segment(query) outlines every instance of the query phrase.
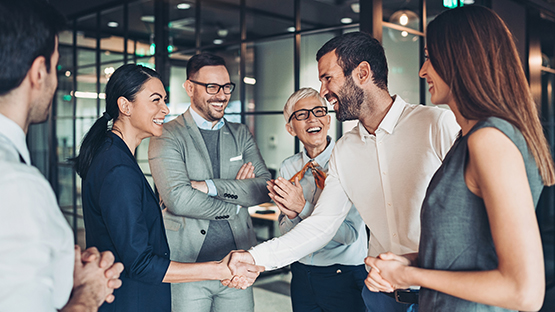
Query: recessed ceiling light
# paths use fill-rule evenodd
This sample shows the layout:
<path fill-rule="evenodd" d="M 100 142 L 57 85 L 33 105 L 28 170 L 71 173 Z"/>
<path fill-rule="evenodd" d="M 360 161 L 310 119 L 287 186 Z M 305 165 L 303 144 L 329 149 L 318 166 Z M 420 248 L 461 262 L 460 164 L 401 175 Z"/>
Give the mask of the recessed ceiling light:
<path fill-rule="evenodd" d="M 352 19 L 347 17 L 342 18 L 340 21 L 342 21 L 340 22 L 344 24 L 348 24 L 352 23 Z"/>
<path fill-rule="evenodd" d="M 244 83 L 251 85 L 255 85 L 256 83 L 256 79 L 252 77 L 244 77 L 243 82 L 244 80 Z"/>
<path fill-rule="evenodd" d="M 189 9 L 191 6 L 191 4 L 187 3 L 179 3 L 178 5 L 177 3 L 177 8 L 183 10 Z"/>
<path fill-rule="evenodd" d="M 214 39 L 213 42 L 214 44 L 218 45 L 223 43 L 223 40 L 221 39 Z"/>
<path fill-rule="evenodd" d="M 140 17 L 141 21 L 145 22 L 154 23 L 155 19 L 155 17 L 151 15 L 145 15 Z"/>
<path fill-rule="evenodd" d="M 292 26 L 290 27 L 288 27 L 287 30 L 289 32 L 295 32 L 296 30 L 296 28 Z"/>
<path fill-rule="evenodd" d="M 352 3 L 351 6 L 352 11 L 355 13 L 360 13 L 360 7 L 359 3 Z"/>
<path fill-rule="evenodd" d="M 119 26 L 119 23 L 115 21 L 111 21 L 107 23 L 107 26 L 113 28 L 115 28 Z"/>

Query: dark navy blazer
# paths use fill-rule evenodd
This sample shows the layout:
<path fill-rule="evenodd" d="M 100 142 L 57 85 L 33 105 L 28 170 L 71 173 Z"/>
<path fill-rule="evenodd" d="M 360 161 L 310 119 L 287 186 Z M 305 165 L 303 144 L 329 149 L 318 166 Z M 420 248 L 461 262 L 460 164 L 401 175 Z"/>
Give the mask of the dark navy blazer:
<path fill-rule="evenodd" d="M 159 203 L 126 143 L 116 135 L 111 132 L 95 157 L 82 184 L 84 221 L 85 221 L 87 247 L 96 247 L 101 251 L 109 250 L 114 253 L 116 261 L 124 264 L 125 268 L 121 277 L 123 284 L 120 288 L 114 291 L 115 301 L 110 304 L 104 303 L 99 311 L 171 311 L 170 284 L 161 283 L 170 263 L 170 253 Z"/>

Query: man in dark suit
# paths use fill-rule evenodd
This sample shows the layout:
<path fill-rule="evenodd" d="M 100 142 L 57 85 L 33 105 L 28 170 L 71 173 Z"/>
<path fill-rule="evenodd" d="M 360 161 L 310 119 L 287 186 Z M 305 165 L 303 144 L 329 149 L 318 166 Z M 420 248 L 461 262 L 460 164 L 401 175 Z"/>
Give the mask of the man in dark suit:
<path fill-rule="evenodd" d="M 219 261 L 234 249 L 247 249 L 257 243 L 247 207 L 269 201 L 265 184 L 271 178 L 252 135 L 246 125 L 227 122 L 223 116 L 235 85 L 231 82 L 223 59 L 213 54 L 203 53 L 192 57 L 187 64 L 187 79 L 184 86 L 191 100 L 191 107 L 184 113 L 165 125 L 162 136 L 151 139 L 149 149 L 149 162 L 154 180 L 166 208 L 164 218 L 171 254 L 171 261 L 190 262 Z M 172 285 L 172 311 L 187 311 L 254 311 L 252 289 L 240 290 L 225 287 L 217 281 L 204 281 Z"/>

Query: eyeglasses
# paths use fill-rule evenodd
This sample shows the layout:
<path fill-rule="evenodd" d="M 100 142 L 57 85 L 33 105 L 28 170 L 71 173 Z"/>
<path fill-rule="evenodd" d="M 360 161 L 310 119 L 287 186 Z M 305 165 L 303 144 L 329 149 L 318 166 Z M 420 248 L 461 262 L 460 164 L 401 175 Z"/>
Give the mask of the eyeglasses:
<path fill-rule="evenodd" d="M 215 95 L 219 93 L 220 89 L 223 89 L 224 94 L 228 95 L 232 93 L 236 85 L 232 82 L 221 85 L 213 83 L 204 83 L 198 82 L 190 79 L 188 80 L 198 85 L 204 86 L 206 88 L 206 92 L 211 95 Z"/>
<path fill-rule="evenodd" d="M 305 120 L 309 118 L 310 112 L 317 118 L 325 116 L 328 112 L 328 108 L 324 106 L 318 106 L 311 109 L 301 109 L 294 112 L 292 114 L 289 119 L 288 124 L 292 119 L 294 116 L 296 120 L 300 121 Z"/>

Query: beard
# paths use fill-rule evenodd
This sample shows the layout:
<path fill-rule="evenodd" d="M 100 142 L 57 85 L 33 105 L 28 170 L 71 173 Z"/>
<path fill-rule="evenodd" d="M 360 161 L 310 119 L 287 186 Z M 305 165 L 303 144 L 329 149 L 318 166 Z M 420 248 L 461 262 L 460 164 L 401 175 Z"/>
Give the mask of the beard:
<path fill-rule="evenodd" d="M 365 98 L 363 90 L 354 83 L 352 77 L 348 76 L 342 88 L 338 94 L 337 98 L 338 102 L 338 109 L 336 113 L 336 118 L 341 122 L 349 120 L 354 120 L 359 119 L 360 115 L 361 108 Z"/>

